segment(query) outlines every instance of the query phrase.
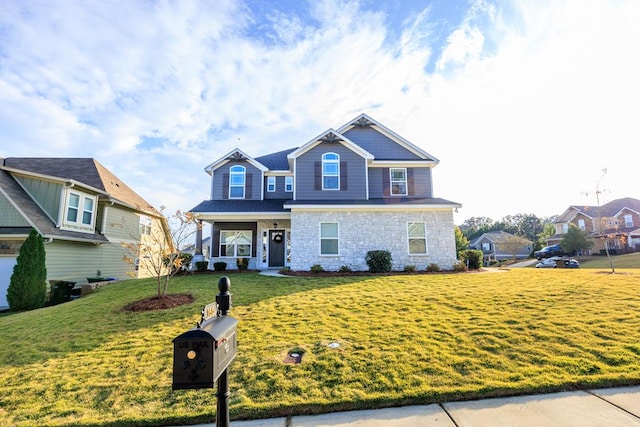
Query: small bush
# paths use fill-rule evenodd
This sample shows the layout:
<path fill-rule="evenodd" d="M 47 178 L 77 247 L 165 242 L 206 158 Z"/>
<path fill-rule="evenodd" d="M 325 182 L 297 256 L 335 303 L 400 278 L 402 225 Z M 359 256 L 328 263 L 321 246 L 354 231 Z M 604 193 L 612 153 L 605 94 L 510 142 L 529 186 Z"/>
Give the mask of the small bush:
<path fill-rule="evenodd" d="M 348 265 L 344 265 L 340 267 L 338 271 L 341 273 L 351 273 L 352 271 L 352 270 Z"/>
<path fill-rule="evenodd" d="M 429 272 L 440 272 L 441 270 L 441 269 L 438 264 L 434 263 L 431 263 L 427 266 L 426 271 Z"/>
<path fill-rule="evenodd" d="M 481 269 L 483 257 L 483 252 L 480 250 L 465 250 L 460 253 L 460 261 L 466 265 L 468 269 L 473 270 Z"/>
<path fill-rule="evenodd" d="M 222 271 L 226 271 L 227 263 L 225 262 L 214 262 L 213 267 L 214 265 L 214 270 L 218 272 Z"/>
<path fill-rule="evenodd" d="M 467 271 L 467 269 L 466 265 L 462 262 L 455 262 L 457 263 L 453 264 L 453 271 L 459 272 L 463 272 Z"/>
<path fill-rule="evenodd" d="M 290 274 L 291 272 L 291 268 L 288 266 L 284 266 L 286 267 L 282 267 L 279 271 L 280 274 Z"/>
<path fill-rule="evenodd" d="M 320 273 L 325 271 L 323 267 L 319 264 L 315 264 L 311 266 L 310 271 L 310 272 L 315 273 Z"/>
<path fill-rule="evenodd" d="M 248 269 L 249 259 L 247 258 L 237 258 L 236 263 L 238 270 L 244 271 Z"/>
<path fill-rule="evenodd" d="M 374 250 L 372 251 L 368 251 L 365 258 L 366 263 L 369 267 L 369 271 L 373 273 L 379 273 L 390 272 L 392 267 L 392 261 L 391 252 L 384 250 Z"/>
<path fill-rule="evenodd" d="M 416 266 L 414 265 L 405 265 L 404 268 L 404 272 L 411 273 L 416 271 Z"/>
<path fill-rule="evenodd" d="M 198 272 L 202 272 L 207 270 L 208 265 L 208 261 L 198 261 L 194 264 L 196 265 L 196 269 Z M 226 263 L 225 266 L 226 268 Z"/>

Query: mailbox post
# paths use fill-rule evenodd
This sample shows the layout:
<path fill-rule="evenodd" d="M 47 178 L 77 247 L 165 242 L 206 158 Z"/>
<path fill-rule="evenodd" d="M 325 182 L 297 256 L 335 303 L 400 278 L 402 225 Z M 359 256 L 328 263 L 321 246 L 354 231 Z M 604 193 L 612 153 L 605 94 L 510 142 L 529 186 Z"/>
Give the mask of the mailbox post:
<path fill-rule="evenodd" d="M 203 307 L 201 319 L 197 326 L 173 339 L 174 346 L 173 369 L 173 390 L 188 389 L 212 388 L 217 380 L 217 402 L 216 427 L 229 427 L 229 414 L 228 401 L 229 397 L 228 376 L 228 367 L 237 354 L 237 320 L 228 315 L 231 308 L 230 280 L 225 276 L 218 281 L 219 293 L 216 297 L 216 302 Z"/>

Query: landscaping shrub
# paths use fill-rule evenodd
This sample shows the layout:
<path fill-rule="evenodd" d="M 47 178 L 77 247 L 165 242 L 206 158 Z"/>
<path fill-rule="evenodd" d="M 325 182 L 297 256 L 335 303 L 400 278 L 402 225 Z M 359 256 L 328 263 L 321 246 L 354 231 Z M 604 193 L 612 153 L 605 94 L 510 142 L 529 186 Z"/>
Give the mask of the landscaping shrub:
<path fill-rule="evenodd" d="M 460 272 L 464 272 L 468 270 L 465 264 L 464 263 L 459 261 L 459 262 L 454 263 L 452 269 L 453 267 L 453 271 Z"/>
<path fill-rule="evenodd" d="M 384 250 L 374 250 L 372 251 L 368 251 L 365 258 L 366 263 L 369 267 L 369 271 L 373 273 L 379 273 L 390 272 L 392 267 L 392 261 L 391 252 Z"/>
<path fill-rule="evenodd" d="M 339 272 L 344 273 L 351 273 L 352 271 L 352 270 L 348 265 L 344 265 L 339 268 Z"/>
<path fill-rule="evenodd" d="M 44 243 L 41 235 L 33 228 L 29 235 L 22 245 L 20 249 L 16 264 L 13 269 L 7 293 L 7 299 L 10 309 L 15 311 L 36 309 L 44 306 L 46 301 L 46 271 Z"/>
<path fill-rule="evenodd" d="M 282 267 L 279 271 L 279 273 L 284 274 L 290 274 L 291 272 L 291 268 L 288 266 L 284 266 L 286 267 Z"/>
<path fill-rule="evenodd" d="M 315 273 L 320 273 L 325 271 L 323 267 L 319 264 L 315 264 L 311 266 L 310 271 L 310 272 Z"/>
<path fill-rule="evenodd" d="M 225 262 L 214 262 L 213 267 L 214 265 L 214 269 L 216 272 L 225 271 L 226 271 L 227 263 Z"/>
<path fill-rule="evenodd" d="M 404 268 L 404 272 L 408 272 L 408 273 L 417 271 L 416 270 L 416 266 L 414 265 L 405 265 Z"/>
<path fill-rule="evenodd" d="M 203 272 L 207 270 L 208 265 L 208 261 L 198 261 L 194 264 L 196 265 L 196 270 L 199 272 Z M 226 263 L 225 266 L 226 268 Z"/>
<path fill-rule="evenodd" d="M 244 271 L 248 269 L 249 259 L 247 258 L 237 258 L 236 262 L 238 270 Z"/>
<path fill-rule="evenodd" d="M 480 250 L 466 250 L 461 252 L 460 257 L 461 262 L 465 263 L 468 269 L 473 270 L 480 269 L 482 265 L 483 256 L 483 252 Z"/>
<path fill-rule="evenodd" d="M 438 264 L 434 263 L 431 263 L 427 266 L 426 271 L 429 272 L 440 272 L 441 270 L 441 269 Z"/>

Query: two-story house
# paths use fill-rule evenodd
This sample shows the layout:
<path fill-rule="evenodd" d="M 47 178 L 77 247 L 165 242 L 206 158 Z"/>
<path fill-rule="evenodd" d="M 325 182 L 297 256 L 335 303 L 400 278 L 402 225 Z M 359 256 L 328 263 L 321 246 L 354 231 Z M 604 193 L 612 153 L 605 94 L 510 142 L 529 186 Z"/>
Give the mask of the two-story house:
<path fill-rule="evenodd" d="M 605 253 L 605 243 L 612 253 L 625 253 L 640 250 L 640 200 L 632 198 L 624 198 L 614 200 L 600 206 L 571 206 L 553 222 L 557 232 L 547 240 L 549 245 L 559 244 L 572 224 L 594 236 L 594 245 L 590 253 Z"/>
<path fill-rule="evenodd" d="M 363 113 L 337 129 L 329 129 L 298 147 L 254 158 L 239 149 L 233 150 L 204 168 L 210 177 L 211 197 L 190 210 L 203 222 L 212 224 L 211 231 L 210 267 L 217 261 L 227 262 L 229 268 L 235 268 L 237 258 L 249 258 L 249 268 L 262 269 L 288 266 L 294 270 L 303 271 L 317 264 L 329 271 L 335 271 L 346 265 L 354 271 L 368 270 L 365 259 L 369 250 L 388 250 L 392 256 L 394 269 L 399 270 L 410 264 L 422 269 L 434 262 L 443 268 L 451 268 L 456 261 L 453 212 L 460 204 L 433 196 L 432 170 L 439 162 L 436 158 Z"/>
<path fill-rule="evenodd" d="M 20 247 L 33 228 L 43 237 L 46 256 L 47 280 L 63 280 L 86 283 L 88 277 L 104 276 L 122 279 L 152 275 L 144 257 L 133 264 L 124 261 L 123 257 L 134 259 L 136 254 L 127 253 L 126 245 L 130 248 L 159 241 L 151 236 L 164 236 L 167 246 L 172 244 L 166 218 L 106 168 L 92 158 L 0 158 L 0 307 L 6 307 L 6 293 Z"/>

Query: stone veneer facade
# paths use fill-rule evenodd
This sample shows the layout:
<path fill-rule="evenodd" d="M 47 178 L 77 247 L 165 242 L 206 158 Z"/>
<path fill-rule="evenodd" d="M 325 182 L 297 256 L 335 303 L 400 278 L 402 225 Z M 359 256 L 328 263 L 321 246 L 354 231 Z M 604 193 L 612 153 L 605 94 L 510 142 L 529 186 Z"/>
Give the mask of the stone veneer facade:
<path fill-rule="evenodd" d="M 418 270 L 423 270 L 433 262 L 443 269 L 451 269 L 456 261 L 456 254 L 453 215 L 452 210 L 385 210 L 370 211 L 328 210 L 323 212 L 314 210 L 304 211 L 292 211 L 291 216 L 291 270 L 305 271 L 315 264 L 320 264 L 326 271 L 337 271 L 343 266 L 348 266 L 354 271 L 367 271 L 368 267 L 365 261 L 366 253 L 371 250 L 388 250 L 392 256 L 392 270 L 401 271 L 408 265 L 415 265 Z M 407 222 L 425 221 L 427 230 L 427 255 L 408 255 Z M 339 229 L 339 255 L 333 256 L 320 255 L 320 222 L 337 222 Z"/>

